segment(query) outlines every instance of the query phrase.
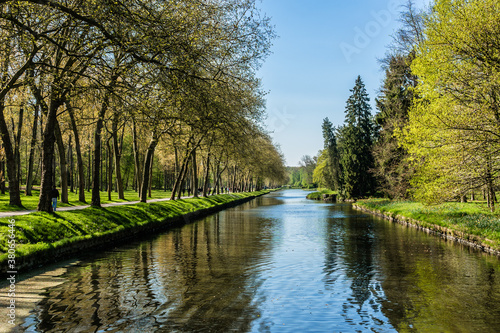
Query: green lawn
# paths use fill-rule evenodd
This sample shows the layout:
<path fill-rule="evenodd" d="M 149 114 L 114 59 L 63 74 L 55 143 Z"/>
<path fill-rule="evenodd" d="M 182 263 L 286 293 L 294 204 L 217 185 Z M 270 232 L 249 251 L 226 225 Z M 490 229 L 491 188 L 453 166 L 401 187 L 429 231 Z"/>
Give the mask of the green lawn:
<path fill-rule="evenodd" d="M 486 203 L 481 201 L 464 203 L 450 202 L 437 205 L 425 205 L 421 203 L 408 201 L 393 201 L 385 199 L 368 199 L 356 201 L 358 205 L 373 210 L 381 212 L 387 215 L 394 216 L 398 215 L 420 221 L 422 226 L 431 228 L 435 225 L 451 229 L 459 232 L 478 236 L 484 239 L 487 244 L 495 248 L 500 250 L 500 212 L 492 212 L 487 208 Z"/>
<path fill-rule="evenodd" d="M 39 197 L 39 190 L 32 190 L 33 196 L 25 196 L 23 190 L 21 193 L 21 198 L 24 208 L 22 208 L 15 206 L 9 205 L 9 194 L 0 194 L 0 212 L 25 210 L 36 210 L 37 208 Z M 108 192 L 101 192 L 101 203 L 119 202 L 130 201 L 135 201 L 139 200 L 137 192 L 129 190 L 124 192 L 125 200 L 118 199 L 118 195 L 115 191 L 111 193 L 111 201 L 108 200 Z M 69 204 L 62 203 L 59 199 L 58 203 L 58 207 L 78 206 L 86 204 L 78 201 L 78 194 L 69 192 Z M 152 199 L 165 198 L 170 197 L 171 191 L 156 190 L 152 190 Z M 85 192 L 85 197 L 88 205 L 90 203 L 91 197 L 91 192 Z"/>

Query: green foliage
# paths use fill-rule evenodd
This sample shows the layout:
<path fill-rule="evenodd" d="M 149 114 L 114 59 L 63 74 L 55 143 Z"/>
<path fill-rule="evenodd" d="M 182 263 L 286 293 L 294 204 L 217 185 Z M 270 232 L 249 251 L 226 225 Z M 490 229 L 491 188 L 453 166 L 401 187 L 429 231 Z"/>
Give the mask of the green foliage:
<path fill-rule="evenodd" d="M 416 84 L 416 76 L 412 74 L 410 66 L 414 56 L 412 52 L 409 56 L 397 55 L 390 56 L 383 85 L 379 96 L 376 100 L 378 112 L 375 117 L 375 121 L 378 127 L 377 139 L 373 147 L 373 151 L 375 166 L 374 172 L 377 178 L 379 187 L 387 196 L 398 199 L 407 198 L 409 194 L 410 182 L 410 178 L 412 174 L 412 169 L 407 160 L 407 151 L 400 146 L 395 136 L 395 131 L 400 131 L 407 124 L 408 112 L 412 102 L 413 96 L 413 89 Z"/>
<path fill-rule="evenodd" d="M 373 168 L 373 157 L 371 152 L 373 141 L 373 121 L 371 115 L 368 95 L 360 76 L 357 77 L 353 90 L 351 89 L 352 95 L 347 99 L 345 114 L 346 112 L 345 125 L 339 129 L 340 164 L 342 171 L 343 192 L 348 199 L 362 197 L 374 192 L 375 182 L 370 170 Z"/>
<path fill-rule="evenodd" d="M 471 188 L 487 187 L 489 207 L 494 209 L 493 190 L 500 177 L 500 161 L 498 157 L 500 131 L 498 125 L 500 92 L 498 88 L 500 84 L 500 59 L 497 46 L 500 33 L 500 8 L 497 0 L 437 0 L 430 15 L 426 16 L 424 36 L 417 49 L 417 55 L 411 66 L 413 73 L 419 77 L 419 84 L 416 88 L 417 96 L 414 105 L 410 111 L 408 125 L 400 135 L 401 141 L 409 152 L 416 168 L 417 175 L 412 183 L 416 190 L 416 197 L 427 202 L 440 202 L 462 195 Z"/>
<path fill-rule="evenodd" d="M 328 118 L 324 118 L 322 126 L 322 130 L 324 142 L 324 149 L 318 158 L 317 170 L 313 171 L 316 175 L 316 179 L 321 179 L 321 183 L 320 186 L 324 186 L 336 190 L 341 190 L 340 176 L 341 172 L 339 161 L 339 155 L 335 133 L 333 125 Z M 320 164 L 320 159 L 322 160 Z"/>
<path fill-rule="evenodd" d="M 300 182 L 299 184 L 295 183 L 294 186 L 299 186 L 303 188 L 315 188 L 318 186 L 314 182 L 313 176 L 317 163 L 317 157 L 312 157 L 308 155 L 304 155 L 299 163 L 300 167 L 298 170 L 299 174 L 298 178 Z"/>

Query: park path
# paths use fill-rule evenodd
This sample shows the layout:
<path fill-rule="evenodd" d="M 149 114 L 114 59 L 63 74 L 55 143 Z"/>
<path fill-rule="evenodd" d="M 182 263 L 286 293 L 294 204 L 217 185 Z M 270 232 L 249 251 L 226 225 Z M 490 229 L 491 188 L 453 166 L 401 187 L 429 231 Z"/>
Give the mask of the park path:
<path fill-rule="evenodd" d="M 5 217 L 17 216 L 22 215 L 26 215 L 37 211 L 35 210 L 21 210 L 23 211 L 18 211 L 0 212 L 0 218 Z M 90 207 L 90 205 L 81 205 L 79 206 L 60 207 L 55 211 L 65 211 L 78 210 Z M 136 204 L 141 201 L 128 201 L 126 202 L 117 202 L 102 204 L 101 207 L 106 207 L 123 205 Z M 171 198 L 161 198 L 159 199 L 151 199 L 147 201 L 149 203 L 154 202 L 167 201 Z M 189 198 L 189 196 L 185 196 L 180 199 Z"/>

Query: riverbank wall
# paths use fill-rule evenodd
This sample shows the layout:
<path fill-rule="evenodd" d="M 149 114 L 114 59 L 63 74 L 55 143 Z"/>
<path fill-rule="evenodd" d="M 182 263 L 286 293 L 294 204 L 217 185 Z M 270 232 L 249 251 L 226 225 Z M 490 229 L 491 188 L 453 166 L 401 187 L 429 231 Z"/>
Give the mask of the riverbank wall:
<path fill-rule="evenodd" d="M 73 239 L 64 239 L 53 244 L 43 244 L 48 246 L 44 249 L 25 255 L 20 254 L 16 252 L 15 257 L 15 269 L 19 272 L 26 272 L 34 268 L 38 268 L 53 263 L 84 254 L 117 246 L 126 242 L 153 235 L 166 231 L 172 228 L 188 224 L 202 218 L 229 208 L 237 206 L 269 193 L 271 191 L 260 191 L 251 193 L 244 197 L 239 197 L 235 196 L 233 200 L 212 206 L 213 207 L 203 208 L 180 215 L 161 219 L 154 219 L 143 224 L 126 227 L 121 226 L 103 233 L 93 234 L 77 237 Z M 13 270 L 8 261 L 8 256 L 4 255 L 0 263 L 0 271 L 2 275 L 9 271 Z M 228 194 L 226 196 L 232 196 Z"/>
<path fill-rule="evenodd" d="M 443 238 L 444 239 L 469 246 L 500 257 L 500 249 L 489 244 L 490 240 L 479 236 L 466 233 L 449 228 L 420 221 L 397 214 L 386 214 L 381 211 L 370 209 L 356 203 L 352 203 L 353 208 L 382 218 L 394 223 L 397 223 L 409 227 L 415 228 L 420 231 Z"/>

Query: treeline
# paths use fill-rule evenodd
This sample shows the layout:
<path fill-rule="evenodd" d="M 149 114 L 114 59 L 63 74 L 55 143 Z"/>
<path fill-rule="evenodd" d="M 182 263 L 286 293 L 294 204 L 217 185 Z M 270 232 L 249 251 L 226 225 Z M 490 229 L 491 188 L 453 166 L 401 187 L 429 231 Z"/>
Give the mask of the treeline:
<path fill-rule="evenodd" d="M 0 190 L 4 192 L 8 189 L 11 205 L 22 206 L 21 189 L 25 188 L 25 195 L 32 195 L 34 186 L 40 185 L 40 197 L 38 210 L 50 212 L 52 208 L 49 192 L 56 185 L 61 188 L 62 202 L 68 202 L 68 191 L 77 191 L 81 202 L 89 200 L 93 206 L 100 206 L 100 190 L 117 191 L 119 198 L 124 198 L 124 190 L 132 188 L 138 192 L 141 201 L 145 202 L 152 188 L 172 190 L 172 200 L 188 189 L 194 196 L 223 191 L 247 191 L 281 183 L 285 176 L 283 157 L 261 126 L 266 104 L 255 72 L 268 54 L 274 32 L 268 18 L 260 14 L 253 0 L 197 1 L 191 0 L 71 1 L 0 1 L 0 131 L 2 144 L 0 168 L 2 175 Z"/>
<path fill-rule="evenodd" d="M 359 77 L 347 103 L 345 124 L 335 129 L 326 118 L 323 124 L 324 147 L 317 159 L 314 180 L 322 186 L 337 190 L 348 199 L 378 194 L 397 199 L 411 199 L 432 203 L 454 200 L 474 199 L 475 193 L 481 193 L 492 211 L 495 205 L 500 173 L 500 60 L 499 52 L 500 20 L 500 6 L 497 0 L 435 0 L 427 11 L 416 11 L 412 1 L 408 2 L 401 16 L 402 27 L 395 34 L 387 56 L 382 62 L 386 74 L 376 102 L 377 112 L 372 119 L 367 112 L 366 97 Z"/>

